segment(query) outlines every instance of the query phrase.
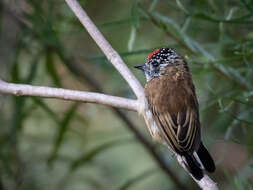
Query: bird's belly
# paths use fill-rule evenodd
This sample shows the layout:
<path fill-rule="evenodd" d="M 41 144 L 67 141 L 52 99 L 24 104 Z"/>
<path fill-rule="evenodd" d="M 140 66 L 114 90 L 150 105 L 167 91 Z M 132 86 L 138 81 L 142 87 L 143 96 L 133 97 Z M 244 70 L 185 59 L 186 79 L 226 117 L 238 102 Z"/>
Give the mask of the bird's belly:
<path fill-rule="evenodd" d="M 151 112 L 148 108 L 148 110 L 146 110 L 146 117 L 145 119 L 147 120 L 148 126 L 147 124 L 150 133 L 153 139 L 157 140 L 158 141 L 162 142 L 162 137 L 160 131 L 155 122 L 153 119 L 153 117 Z"/>

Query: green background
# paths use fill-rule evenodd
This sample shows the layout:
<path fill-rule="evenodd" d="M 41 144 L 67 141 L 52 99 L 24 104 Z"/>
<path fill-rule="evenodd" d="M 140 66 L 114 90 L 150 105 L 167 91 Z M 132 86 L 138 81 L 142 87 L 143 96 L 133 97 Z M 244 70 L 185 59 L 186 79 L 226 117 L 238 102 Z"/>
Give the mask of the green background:
<path fill-rule="evenodd" d="M 135 65 L 144 63 L 149 53 L 157 47 L 172 47 L 185 57 L 191 69 L 199 101 L 203 140 L 214 157 L 217 167 L 216 173 L 210 175 L 221 189 L 249 190 L 253 188 L 253 160 L 252 156 L 253 146 L 253 30 L 253 0 L 247 0 L 139 0 L 79 0 L 82 6 L 101 31 L 105 37 L 122 57 L 138 79 L 144 84 L 145 80 L 143 73 L 132 68 Z M 141 117 L 136 113 L 123 110 L 119 112 L 103 105 L 78 103 L 60 100 L 0 95 L 0 189 L 26 190 L 35 189 L 97 190 L 140 189 L 151 190 L 180 189 L 176 183 L 162 170 L 147 149 L 129 128 L 126 120 L 133 124 L 150 143 L 151 138 Z M 12 82 L 80 90 L 102 92 L 113 95 L 131 98 L 135 97 L 128 85 L 108 61 L 63 0 L 1 0 L 0 5 L 0 77 L 6 81 Z M 195 183 L 177 163 L 167 148 L 153 142 L 155 150 L 182 184 L 189 189 L 199 189 Z"/>

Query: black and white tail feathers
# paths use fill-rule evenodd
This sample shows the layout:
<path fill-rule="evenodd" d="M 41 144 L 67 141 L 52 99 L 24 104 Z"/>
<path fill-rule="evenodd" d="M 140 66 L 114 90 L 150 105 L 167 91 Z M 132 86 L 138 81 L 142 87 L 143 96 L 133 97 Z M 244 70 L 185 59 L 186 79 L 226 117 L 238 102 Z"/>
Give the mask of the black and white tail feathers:
<path fill-rule="evenodd" d="M 200 180 L 203 178 L 203 169 L 210 173 L 215 171 L 215 164 L 211 156 L 207 150 L 202 143 L 201 143 L 197 152 L 196 152 L 198 157 L 197 159 L 195 155 L 190 155 L 186 153 L 182 155 L 185 159 L 186 163 L 187 163 L 189 172 L 192 174 L 195 179 Z M 202 163 L 199 163 L 200 162 Z"/>
<path fill-rule="evenodd" d="M 215 171 L 215 164 L 211 156 L 208 151 L 204 146 L 202 143 L 201 143 L 199 148 L 197 152 L 197 154 L 206 171 L 210 172 L 211 173 Z"/>

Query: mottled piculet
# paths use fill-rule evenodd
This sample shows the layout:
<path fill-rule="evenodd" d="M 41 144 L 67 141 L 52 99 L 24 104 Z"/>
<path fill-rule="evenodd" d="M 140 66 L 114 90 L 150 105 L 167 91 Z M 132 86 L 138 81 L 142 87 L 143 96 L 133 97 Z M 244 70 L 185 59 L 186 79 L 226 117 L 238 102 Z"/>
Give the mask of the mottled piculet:
<path fill-rule="evenodd" d="M 151 111 L 153 119 L 155 122 L 155 126 L 148 126 L 151 132 L 158 140 L 168 145 L 172 151 L 182 156 L 186 167 L 195 179 L 199 180 L 203 178 L 203 171 L 214 172 L 215 170 L 215 165 L 213 160 L 206 148 L 204 146 L 201 140 L 201 130 L 199 118 L 199 108 L 194 86 L 189 68 L 187 63 L 182 56 L 175 52 L 175 50 L 170 48 L 162 48 L 154 51 L 149 55 L 145 64 L 134 67 L 143 71 L 144 71 L 147 81 L 145 88 L 145 93 L 148 103 L 149 108 Z"/>

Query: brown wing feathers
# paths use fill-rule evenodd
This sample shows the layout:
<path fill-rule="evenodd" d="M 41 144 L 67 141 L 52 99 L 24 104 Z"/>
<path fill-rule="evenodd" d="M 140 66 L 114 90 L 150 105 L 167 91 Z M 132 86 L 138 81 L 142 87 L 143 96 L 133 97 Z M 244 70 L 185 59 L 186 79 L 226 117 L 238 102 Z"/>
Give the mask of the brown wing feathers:
<path fill-rule="evenodd" d="M 157 88 L 157 90 L 150 92 L 146 90 L 146 93 L 150 107 L 157 125 L 164 137 L 164 139 L 167 143 L 174 151 L 178 153 L 187 152 L 193 152 L 197 143 L 195 142 L 200 141 L 200 137 L 197 136 L 200 129 L 198 118 L 198 113 L 196 113 L 198 108 L 195 102 L 195 92 L 191 92 L 190 97 L 185 93 L 189 92 L 189 89 L 177 88 L 181 85 L 170 81 L 164 77 L 160 79 L 152 79 L 155 81 L 149 81 L 148 88 Z M 172 89 L 167 91 L 171 94 L 162 95 L 154 92 L 159 92 L 159 86 Z M 165 81 L 156 81 L 154 80 L 167 80 Z M 159 84 L 156 83 L 159 82 Z"/>
<path fill-rule="evenodd" d="M 190 172 L 195 178 L 199 180 L 203 177 L 203 173 L 199 165 L 193 155 L 193 152 L 198 150 L 199 143 L 201 142 L 200 137 L 200 128 L 198 114 L 198 105 L 196 99 L 193 85 L 191 90 L 182 88 L 177 88 L 181 85 L 174 82 L 169 82 L 169 80 L 161 76 L 158 80 L 157 78 L 151 80 L 145 87 L 145 91 L 152 114 L 158 128 L 164 140 L 172 150 L 181 155 L 186 159 L 187 164 L 186 166 Z M 158 92 L 162 92 L 160 88 L 165 88 L 171 88 L 166 92 L 170 92 L 163 94 Z M 149 91 L 150 88 L 157 88 Z M 158 81 L 163 80 L 165 81 Z"/>

